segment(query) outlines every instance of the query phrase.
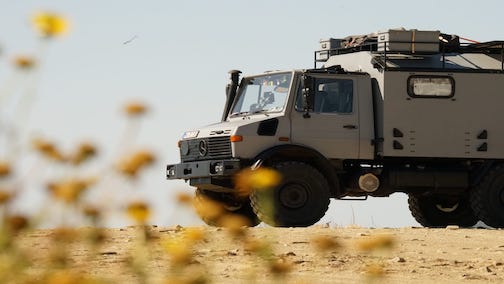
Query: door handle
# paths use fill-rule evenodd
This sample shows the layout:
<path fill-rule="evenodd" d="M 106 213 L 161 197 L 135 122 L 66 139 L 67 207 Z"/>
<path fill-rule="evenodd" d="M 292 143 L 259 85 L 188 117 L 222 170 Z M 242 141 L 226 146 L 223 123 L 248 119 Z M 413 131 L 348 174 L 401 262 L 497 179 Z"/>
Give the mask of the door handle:
<path fill-rule="evenodd" d="M 357 129 L 357 126 L 355 125 L 344 125 L 343 128 L 348 129 Z"/>

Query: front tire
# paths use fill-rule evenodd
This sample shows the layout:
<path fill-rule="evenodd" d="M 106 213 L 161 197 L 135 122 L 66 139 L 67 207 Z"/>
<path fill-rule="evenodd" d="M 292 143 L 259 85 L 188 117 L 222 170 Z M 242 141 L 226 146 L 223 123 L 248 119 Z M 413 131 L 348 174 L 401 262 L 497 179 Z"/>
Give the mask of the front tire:
<path fill-rule="evenodd" d="M 491 171 L 486 174 L 481 183 L 477 185 L 471 193 L 471 204 L 474 211 L 479 218 L 487 225 L 496 228 L 504 228 L 504 165 L 496 165 Z"/>
<path fill-rule="evenodd" d="M 273 167 L 279 172 L 282 177 L 281 181 L 275 188 L 267 189 L 258 189 L 252 192 L 250 198 L 254 211 L 262 221 L 272 226 L 285 227 L 304 227 L 312 225 L 318 221 L 323 217 L 328 208 L 330 195 L 329 188 L 326 178 L 315 168 L 307 164 L 300 162 L 289 161 L 279 163 Z"/>
<path fill-rule="evenodd" d="M 445 227 L 449 225 L 457 225 L 461 227 L 470 227 L 475 225 L 479 221 L 471 207 L 468 198 L 464 196 L 422 195 L 416 195 L 410 194 L 408 200 L 409 208 L 411 213 L 415 220 L 425 227 Z"/>

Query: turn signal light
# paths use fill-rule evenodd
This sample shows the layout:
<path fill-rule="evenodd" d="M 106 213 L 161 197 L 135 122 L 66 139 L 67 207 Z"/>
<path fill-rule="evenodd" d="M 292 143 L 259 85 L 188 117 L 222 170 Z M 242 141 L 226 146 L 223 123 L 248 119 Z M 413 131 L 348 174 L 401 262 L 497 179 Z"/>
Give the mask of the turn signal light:
<path fill-rule="evenodd" d="M 239 135 L 234 135 L 230 137 L 230 141 L 233 142 L 239 142 L 243 141 L 243 136 Z"/>
<path fill-rule="evenodd" d="M 278 140 L 282 142 L 288 142 L 289 141 L 289 137 L 279 137 Z"/>

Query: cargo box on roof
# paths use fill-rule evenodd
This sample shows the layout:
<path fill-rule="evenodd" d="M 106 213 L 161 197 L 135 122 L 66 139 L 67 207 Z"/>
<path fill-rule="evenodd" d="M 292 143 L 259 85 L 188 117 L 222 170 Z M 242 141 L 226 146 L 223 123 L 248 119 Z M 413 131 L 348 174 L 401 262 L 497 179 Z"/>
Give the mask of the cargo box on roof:
<path fill-rule="evenodd" d="M 378 51 L 418 53 L 435 53 L 439 52 L 439 39 L 440 31 L 435 31 L 407 30 L 400 30 L 390 29 L 386 31 L 378 33 Z"/>

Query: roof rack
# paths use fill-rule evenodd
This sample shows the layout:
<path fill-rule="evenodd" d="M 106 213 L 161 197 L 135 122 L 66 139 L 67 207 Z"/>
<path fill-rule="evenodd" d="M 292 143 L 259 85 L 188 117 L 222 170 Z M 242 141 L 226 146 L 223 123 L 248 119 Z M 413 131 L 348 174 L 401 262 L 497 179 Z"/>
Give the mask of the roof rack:
<path fill-rule="evenodd" d="M 372 40 L 355 46 L 331 48 L 315 51 L 314 56 L 314 68 L 317 68 L 317 63 L 326 62 L 331 56 L 366 51 L 374 53 L 373 62 L 376 68 L 380 68 L 385 70 L 404 69 L 409 68 L 394 67 L 387 64 L 392 60 L 401 60 L 423 59 L 430 56 L 440 56 L 441 65 L 434 68 L 430 67 L 425 69 L 436 69 L 434 70 L 445 69 L 456 70 L 456 68 L 447 68 L 448 64 L 447 59 L 451 56 L 469 53 L 491 55 L 496 59 L 500 61 L 500 68 L 476 68 L 471 70 L 477 72 L 495 72 L 504 73 L 504 41 L 493 41 L 478 43 L 459 43 L 457 38 L 457 44 L 440 41 L 439 46 L 436 50 L 426 51 L 418 51 L 412 50 L 392 51 L 387 47 L 393 44 L 414 45 L 431 43 L 433 42 L 393 41 L 382 41 L 380 42 Z M 423 69 L 421 68 L 411 67 L 408 69 Z M 471 69 L 469 68 L 460 68 L 463 69 Z"/>

